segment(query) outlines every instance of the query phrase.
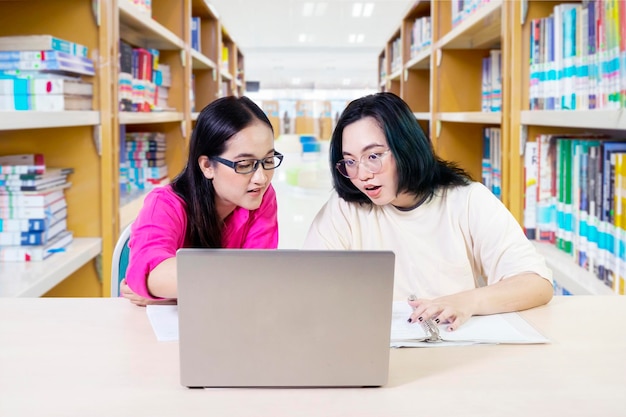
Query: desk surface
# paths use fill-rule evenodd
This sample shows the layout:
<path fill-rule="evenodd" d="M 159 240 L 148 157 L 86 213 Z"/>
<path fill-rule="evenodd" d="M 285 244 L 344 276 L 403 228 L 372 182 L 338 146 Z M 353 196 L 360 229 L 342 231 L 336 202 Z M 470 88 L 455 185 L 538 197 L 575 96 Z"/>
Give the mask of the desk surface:
<path fill-rule="evenodd" d="M 179 385 L 177 342 L 156 342 L 144 309 L 119 298 L 65 299 L 42 298 L 0 299 L 0 416 L 9 416 L 216 416 L 433 416 L 626 416 L 626 298 L 610 296 L 557 297 L 547 306 L 524 312 L 525 317 L 553 342 L 546 345 L 514 345 L 395 349 L 391 351 L 389 385 L 379 388 L 298 389 L 218 389 L 190 390 Z"/>

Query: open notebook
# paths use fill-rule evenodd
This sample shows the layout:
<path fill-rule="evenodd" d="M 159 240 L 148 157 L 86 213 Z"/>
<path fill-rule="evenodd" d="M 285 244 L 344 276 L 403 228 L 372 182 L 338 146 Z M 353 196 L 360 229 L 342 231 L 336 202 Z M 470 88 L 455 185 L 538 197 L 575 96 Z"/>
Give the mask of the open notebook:
<path fill-rule="evenodd" d="M 526 344 L 549 343 L 549 340 L 542 335 L 517 313 L 506 313 L 483 316 L 473 316 L 458 329 L 452 332 L 446 331 L 447 325 L 443 324 L 438 325 L 439 338 L 437 342 L 423 340 L 430 336 L 420 323 L 408 323 L 407 320 L 413 309 L 404 301 L 395 301 L 393 307 L 393 311 L 391 331 L 391 347 L 418 347 L 451 346 L 474 344 Z"/>
<path fill-rule="evenodd" d="M 543 336 L 517 313 L 506 313 L 487 316 L 473 316 L 457 330 L 450 332 L 446 331 L 446 325 L 439 325 L 439 335 L 443 340 L 439 342 L 420 342 L 419 339 L 424 339 L 428 335 L 419 323 L 408 323 L 407 319 L 411 312 L 411 308 L 404 300 L 393 303 L 393 315 L 391 329 L 391 347 L 433 347 L 454 346 L 472 344 L 526 344 L 549 343 L 548 339 Z M 158 341 L 171 341 L 178 340 L 178 306 L 172 305 L 166 306 L 148 305 L 147 312 L 149 319 Z"/>

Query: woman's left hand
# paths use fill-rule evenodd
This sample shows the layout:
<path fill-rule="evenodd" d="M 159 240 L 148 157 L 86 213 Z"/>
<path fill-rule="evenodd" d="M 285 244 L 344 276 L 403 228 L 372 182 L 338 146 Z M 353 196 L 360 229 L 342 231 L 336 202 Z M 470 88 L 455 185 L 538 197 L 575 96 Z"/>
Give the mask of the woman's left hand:
<path fill-rule="evenodd" d="M 120 295 L 128 300 L 135 305 L 144 307 L 148 305 L 168 305 L 177 303 L 177 299 L 149 299 L 141 296 L 133 292 L 127 284 L 124 278 L 120 283 Z"/>

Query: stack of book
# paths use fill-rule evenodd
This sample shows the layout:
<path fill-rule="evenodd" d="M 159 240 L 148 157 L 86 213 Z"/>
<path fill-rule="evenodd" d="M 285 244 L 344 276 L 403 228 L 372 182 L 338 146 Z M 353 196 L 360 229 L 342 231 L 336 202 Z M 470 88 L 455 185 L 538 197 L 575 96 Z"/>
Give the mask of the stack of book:
<path fill-rule="evenodd" d="M 31 35 L 29 36 L 8 36 L 0 37 L 0 111 L 30 110 L 45 111 L 92 110 L 93 84 L 82 80 L 81 76 L 91 76 L 95 74 L 93 61 L 87 57 L 87 47 L 48 35 Z"/>
<path fill-rule="evenodd" d="M 64 192 L 71 184 L 68 180 L 68 175 L 74 171 L 70 168 L 57 168 L 45 167 L 43 154 L 18 154 L 0 156 L 0 261 L 42 261 L 55 253 L 63 251 L 73 240 L 73 233 L 67 230 L 67 204 Z"/>
<path fill-rule="evenodd" d="M 136 190 L 146 190 L 160 184 L 167 179 L 168 173 L 165 158 L 166 142 L 164 133 L 156 132 L 135 132 L 126 134 L 125 149 L 126 163 L 125 171 L 127 175 L 126 181 L 128 186 L 128 191 L 132 192 Z"/>

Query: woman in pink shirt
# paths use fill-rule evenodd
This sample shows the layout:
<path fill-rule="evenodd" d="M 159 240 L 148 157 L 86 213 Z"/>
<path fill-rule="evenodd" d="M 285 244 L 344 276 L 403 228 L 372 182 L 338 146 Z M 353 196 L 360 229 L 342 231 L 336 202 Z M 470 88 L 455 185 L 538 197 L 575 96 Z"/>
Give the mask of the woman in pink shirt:
<path fill-rule="evenodd" d="M 176 262 L 176 250 L 184 247 L 207 248 L 257 248 L 276 249 L 278 242 L 277 209 L 276 194 L 270 183 L 275 169 L 281 164 L 283 156 L 274 150 L 274 133 L 270 122 L 263 111 L 247 97 L 224 97 L 209 104 L 199 115 L 191 138 L 187 165 L 169 185 L 152 190 L 147 196 L 141 210 L 133 224 L 129 241 L 130 257 L 125 281 L 121 283 L 121 295 L 138 305 L 177 299 Z"/>

